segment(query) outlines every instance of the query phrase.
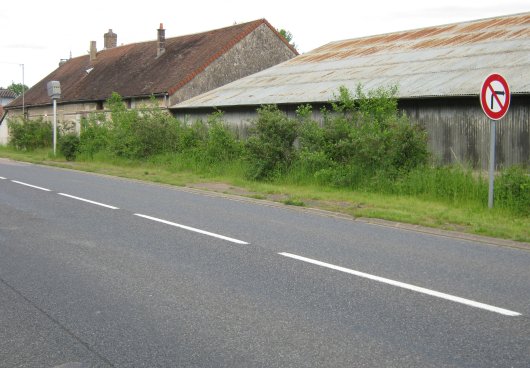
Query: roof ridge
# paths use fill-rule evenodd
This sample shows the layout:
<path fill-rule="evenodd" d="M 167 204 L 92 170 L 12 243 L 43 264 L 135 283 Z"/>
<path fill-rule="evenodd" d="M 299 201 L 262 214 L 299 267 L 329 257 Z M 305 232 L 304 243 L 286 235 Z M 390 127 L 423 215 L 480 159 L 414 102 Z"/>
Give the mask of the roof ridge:
<path fill-rule="evenodd" d="M 249 26 L 254 23 L 259 23 L 260 26 L 264 22 L 269 23 L 263 18 L 257 20 L 246 22 L 225 27 L 212 29 L 210 30 L 187 34 L 170 37 L 166 37 L 166 42 L 170 40 L 174 40 L 180 38 L 205 34 L 212 32 L 221 31 L 226 30 L 230 28 L 245 25 Z M 97 50 L 97 55 L 101 52 L 106 52 L 110 50 L 114 50 L 125 47 L 130 47 L 136 45 L 152 43 L 156 43 L 158 39 L 151 39 L 153 40 L 138 41 L 125 44 L 118 45 L 114 47 L 110 48 L 104 48 L 100 50 Z M 67 61 L 74 59 L 83 58 L 89 56 L 89 53 L 69 58 Z"/>
<path fill-rule="evenodd" d="M 497 21 L 508 18 L 514 18 L 524 16 L 529 16 L 530 12 L 520 12 L 522 13 L 508 14 L 498 16 L 494 16 L 478 19 L 467 20 L 465 21 L 431 25 L 423 27 L 414 28 L 403 30 L 394 31 L 377 34 L 370 35 L 359 37 L 349 38 L 340 40 L 336 40 L 320 46 L 315 49 L 309 52 L 312 52 L 325 47 L 333 44 L 351 40 L 360 40 L 393 35 L 404 34 L 411 33 L 434 28 L 464 27 L 474 24 L 490 21 Z"/>
<path fill-rule="evenodd" d="M 261 23 L 266 20 L 262 18 L 257 20 L 236 24 L 229 26 L 219 28 L 209 29 L 211 30 L 197 32 L 174 36 L 165 38 L 166 41 L 181 38 L 206 34 L 212 32 L 223 31 L 235 27 L 239 27 L 243 25 L 249 25 L 253 23 L 259 22 Z M 157 38 L 149 40 L 133 42 L 126 44 L 119 45 L 109 49 L 102 49 L 97 52 L 104 51 L 134 45 L 157 42 Z"/>

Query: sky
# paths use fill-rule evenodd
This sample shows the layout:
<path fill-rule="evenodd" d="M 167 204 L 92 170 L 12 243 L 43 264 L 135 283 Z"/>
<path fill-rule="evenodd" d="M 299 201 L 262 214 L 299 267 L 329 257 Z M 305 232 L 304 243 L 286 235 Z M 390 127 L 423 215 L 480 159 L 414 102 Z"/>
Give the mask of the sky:
<path fill-rule="evenodd" d="M 96 40 L 98 50 L 103 49 L 103 35 L 111 28 L 118 37 L 118 45 L 155 40 L 157 27 L 163 22 L 167 38 L 196 33 L 263 18 L 267 19 L 276 28 L 289 30 L 301 54 L 333 41 L 485 18 L 530 11 L 530 0 L 445 0 L 441 1 L 415 0 L 373 0 L 365 1 L 343 0 L 300 1 L 278 0 L 221 0 L 183 1 L 173 0 L 138 1 L 94 0 L 87 2 L 71 0 L 27 0 L 23 1 L 11 0 L 2 2 L 0 9 L 0 87 L 6 87 L 12 83 L 24 83 L 31 87 L 57 68 L 60 60 L 88 54 L 90 41 Z"/>

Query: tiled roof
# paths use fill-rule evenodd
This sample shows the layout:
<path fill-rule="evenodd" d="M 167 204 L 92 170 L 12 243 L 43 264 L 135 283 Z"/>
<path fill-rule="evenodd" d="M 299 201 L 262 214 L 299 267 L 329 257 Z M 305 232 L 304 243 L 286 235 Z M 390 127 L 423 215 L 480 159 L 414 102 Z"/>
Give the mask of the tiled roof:
<path fill-rule="evenodd" d="M 106 100 L 114 91 L 125 97 L 146 96 L 154 94 L 173 93 L 183 86 L 215 60 L 225 53 L 260 25 L 265 24 L 275 31 L 273 27 L 265 19 L 239 24 L 224 28 L 195 34 L 165 39 L 165 52 L 157 59 L 157 41 L 140 42 L 99 51 L 95 60 L 91 63 L 89 55 L 80 56 L 69 60 L 30 89 L 25 96 L 25 105 L 37 105 L 50 104 L 46 86 L 48 81 L 57 80 L 61 82 L 61 102 L 72 101 L 83 101 Z M 11 103 L 8 107 L 20 106 L 23 102 L 19 98 Z"/>
<path fill-rule="evenodd" d="M 8 89 L 6 89 L 0 88 L 0 98 L 13 98 L 13 99 L 17 97 L 15 93 Z"/>
<path fill-rule="evenodd" d="M 2 105 L 0 105 L 0 125 L 2 125 L 2 123 L 4 120 L 5 115 L 5 111 Z"/>

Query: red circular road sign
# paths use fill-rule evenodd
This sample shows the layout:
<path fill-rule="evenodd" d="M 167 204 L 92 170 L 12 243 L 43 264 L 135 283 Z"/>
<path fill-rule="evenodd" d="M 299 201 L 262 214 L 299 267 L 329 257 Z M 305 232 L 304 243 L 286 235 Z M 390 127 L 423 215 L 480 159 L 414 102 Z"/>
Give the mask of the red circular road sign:
<path fill-rule="evenodd" d="M 505 115 L 508 110 L 510 102 L 510 90 L 507 81 L 499 74 L 494 73 L 488 76 L 483 83 L 481 88 L 480 99 L 483 111 L 491 120 L 498 120 L 505 116 Z"/>

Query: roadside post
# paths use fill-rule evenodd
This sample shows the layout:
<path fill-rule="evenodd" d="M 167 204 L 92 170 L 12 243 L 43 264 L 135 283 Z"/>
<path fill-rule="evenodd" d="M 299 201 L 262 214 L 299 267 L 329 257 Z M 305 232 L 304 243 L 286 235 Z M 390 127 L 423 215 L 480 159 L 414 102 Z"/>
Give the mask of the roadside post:
<path fill-rule="evenodd" d="M 487 76 L 482 85 L 480 96 L 480 100 L 482 108 L 487 117 L 491 120 L 490 125 L 490 146 L 489 169 L 489 180 L 488 203 L 489 208 L 493 208 L 494 190 L 495 151 L 496 131 L 496 121 L 501 119 L 504 117 L 508 110 L 511 98 L 508 84 L 504 77 L 497 73 L 494 73 Z"/>
<path fill-rule="evenodd" d="M 47 86 L 48 96 L 52 99 L 53 103 L 53 150 L 54 156 L 56 155 L 57 135 L 57 116 L 56 112 L 57 108 L 57 99 L 59 99 L 61 95 L 61 89 L 59 81 L 48 81 Z"/>

